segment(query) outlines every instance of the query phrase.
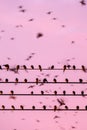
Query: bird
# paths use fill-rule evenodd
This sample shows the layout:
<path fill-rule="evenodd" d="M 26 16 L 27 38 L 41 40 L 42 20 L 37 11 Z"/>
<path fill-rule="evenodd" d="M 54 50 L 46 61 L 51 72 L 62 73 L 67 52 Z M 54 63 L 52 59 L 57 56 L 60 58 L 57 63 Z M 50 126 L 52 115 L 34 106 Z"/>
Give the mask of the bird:
<path fill-rule="evenodd" d="M 10 107 L 14 110 L 15 110 L 15 106 L 13 105 Z"/>
<path fill-rule="evenodd" d="M 54 91 L 54 94 L 57 95 L 57 91 Z"/>
<path fill-rule="evenodd" d="M 2 66 L 6 66 L 5 67 L 7 70 L 8 72 L 9 68 L 9 64 L 6 64 Z"/>
<path fill-rule="evenodd" d="M 64 65 L 63 68 L 63 73 L 66 69 L 66 65 Z"/>
<path fill-rule="evenodd" d="M 10 94 L 13 95 L 14 93 L 13 89 L 12 91 L 11 89 Z"/>
<path fill-rule="evenodd" d="M 54 69 L 54 65 L 53 66 L 52 64 L 51 69 Z"/>
<path fill-rule="evenodd" d="M 79 110 L 79 106 L 76 106 L 76 109 Z"/>
<path fill-rule="evenodd" d="M 3 111 L 5 108 L 5 106 L 3 104 L 2 107 Z"/>
<path fill-rule="evenodd" d="M 26 65 L 23 65 L 24 70 L 26 71 L 27 69 Z"/>
<path fill-rule="evenodd" d="M 27 21 L 34 21 L 34 19 L 32 18 Z"/>
<path fill-rule="evenodd" d="M 23 104 L 22 106 L 21 104 L 20 107 L 23 111 L 24 107 Z"/>
<path fill-rule="evenodd" d="M 8 79 L 6 77 L 5 82 L 8 82 Z"/>
<path fill-rule="evenodd" d="M 86 111 L 87 109 L 87 104 L 85 107 Z"/>
<path fill-rule="evenodd" d="M 23 8 L 23 6 L 21 5 L 19 6 L 17 7 L 19 8 Z"/>
<path fill-rule="evenodd" d="M 40 32 L 39 32 L 36 37 L 39 38 L 43 36 L 44 35 Z"/>
<path fill-rule="evenodd" d="M 36 84 L 38 85 L 39 80 L 40 79 L 36 78 Z"/>
<path fill-rule="evenodd" d="M 0 91 L 0 94 L 3 94 L 3 91 Z"/>
<path fill-rule="evenodd" d="M 41 65 L 38 65 L 40 71 L 42 71 L 42 69 Z"/>
<path fill-rule="evenodd" d="M 54 83 L 57 83 L 57 80 L 55 78 L 53 79 Z"/>
<path fill-rule="evenodd" d="M 31 91 L 31 95 L 35 94 L 33 93 L 35 92 Z"/>
<path fill-rule="evenodd" d="M 48 11 L 47 13 L 49 16 L 52 12 L 53 11 Z"/>
<path fill-rule="evenodd" d="M 76 94 L 74 90 L 73 93 L 74 96 Z"/>
<path fill-rule="evenodd" d="M 64 106 L 66 107 L 64 108 L 68 110 L 68 106 Z"/>
<path fill-rule="evenodd" d="M 46 110 L 46 106 L 44 105 L 43 104 L 43 109 Z"/>
<path fill-rule="evenodd" d="M 35 106 L 32 106 L 32 109 L 35 110 Z"/>
<path fill-rule="evenodd" d="M 43 81 L 43 83 L 47 83 L 48 82 L 46 78 L 44 78 Z"/>
<path fill-rule="evenodd" d="M 27 79 L 25 77 L 24 82 L 27 83 Z"/>
<path fill-rule="evenodd" d="M 20 12 L 25 13 L 27 11 L 25 9 L 21 9 Z"/>
<path fill-rule="evenodd" d="M 60 105 L 60 106 L 65 105 L 65 103 L 63 99 L 58 100 L 60 99 L 57 99 L 57 100 Z"/>
<path fill-rule="evenodd" d="M 84 65 L 81 66 L 83 71 L 86 72 L 86 69 Z"/>
<path fill-rule="evenodd" d="M 31 65 L 31 69 L 34 69 L 34 67 L 35 66 Z"/>
<path fill-rule="evenodd" d="M 80 2 L 82 6 L 85 6 L 86 4 L 85 0 L 81 0 Z"/>
<path fill-rule="evenodd" d="M 71 65 L 67 65 L 67 68 L 70 69 Z"/>
<path fill-rule="evenodd" d="M 18 83 L 18 78 L 15 78 L 15 82 Z"/>
<path fill-rule="evenodd" d="M 76 66 L 74 65 L 72 67 L 74 71 L 76 68 Z"/>
<path fill-rule="evenodd" d="M 54 111 L 58 110 L 57 109 L 57 106 L 55 104 L 54 106 Z"/>
<path fill-rule="evenodd" d="M 20 65 L 17 65 L 16 67 L 17 73 L 20 68 Z"/>
<path fill-rule="evenodd" d="M 44 91 L 41 91 L 42 96 L 44 93 Z"/>
<path fill-rule="evenodd" d="M 64 95 L 66 95 L 66 91 L 64 89 L 63 94 Z"/>
<path fill-rule="evenodd" d="M 67 84 L 69 82 L 68 78 L 66 78 L 65 81 Z"/>
<path fill-rule="evenodd" d="M 81 95 L 84 96 L 84 91 L 81 91 Z"/>
<path fill-rule="evenodd" d="M 82 83 L 83 81 L 83 79 L 79 79 L 79 82 Z"/>

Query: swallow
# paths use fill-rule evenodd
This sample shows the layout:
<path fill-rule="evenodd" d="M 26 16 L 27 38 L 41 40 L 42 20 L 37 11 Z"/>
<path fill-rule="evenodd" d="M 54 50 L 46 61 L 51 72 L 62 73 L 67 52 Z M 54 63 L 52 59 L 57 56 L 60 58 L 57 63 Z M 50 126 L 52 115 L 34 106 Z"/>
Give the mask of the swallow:
<path fill-rule="evenodd" d="M 19 6 L 17 7 L 19 8 L 23 8 L 23 6 L 21 5 Z"/>
<path fill-rule="evenodd" d="M 57 106 L 55 104 L 54 106 L 54 111 L 58 110 L 57 109 Z"/>
<path fill-rule="evenodd" d="M 5 108 L 5 106 L 3 104 L 2 107 L 3 111 Z"/>
<path fill-rule="evenodd" d="M 54 69 L 54 65 L 53 66 L 52 64 L 51 69 Z"/>
<path fill-rule="evenodd" d="M 42 71 L 42 69 L 41 65 L 38 65 L 40 71 Z"/>
<path fill-rule="evenodd" d="M 57 95 L 57 91 L 54 91 L 54 94 Z"/>
<path fill-rule="evenodd" d="M 86 111 L 87 110 L 87 106 L 85 106 Z"/>
<path fill-rule="evenodd" d="M 67 83 L 70 81 L 66 78 L 65 81 Z"/>
<path fill-rule="evenodd" d="M 23 65 L 23 67 L 26 71 L 27 69 L 26 65 Z"/>
<path fill-rule="evenodd" d="M 35 94 L 33 93 L 35 92 L 31 91 L 31 95 Z"/>
<path fill-rule="evenodd" d="M 39 32 L 36 37 L 39 38 L 43 36 L 43 34 Z"/>
<path fill-rule="evenodd" d="M 76 109 L 79 110 L 79 106 L 76 106 Z"/>
<path fill-rule="evenodd" d="M 84 91 L 81 91 L 81 95 L 84 96 Z"/>
<path fill-rule="evenodd" d="M 24 107 L 23 104 L 22 106 L 21 104 L 20 107 L 23 111 Z"/>
<path fill-rule="evenodd" d="M 47 83 L 48 82 L 46 78 L 44 78 L 43 81 L 43 83 Z"/>
<path fill-rule="evenodd" d="M 18 78 L 17 79 L 16 77 L 15 82 L 18 83 Z"/>
<path fill-rule="evenodd" d="M 86 4 L 85 0 L 81 0 L 80 2 L 82 6 L 85 6 Z"/>
<path fill-rule="evenodd" d="M 67 65 L 67 68 L 70 69 L 71 65 Z"/>
<path fill-rule="evenodd" d="M 51 11 L 47 12 L 47 14 L 49 15 L 53 12 Z"/>
<path fill-rule="evenodd" d="M 55 78 L 53 79 L 54 83 L 57 83 L 57 80 Z"/>
<path fill-rule="evenodd" d="M 44 105 L 43 104 L 43 109 L 46 110 L 46 106 Z"/>
<path fill-rule="evenodd" d="M 17 73 L 20 68 L 20 66 L 18 64 L 16 67 Z"/>
<path fill-rule="evenodd" d="M 65 106 L 65 109 L 68 110 L 68 106 Z"/>
<path fill-rule="evenodd" d="M 14 40 L 14 37 L 9 38 L 12 40 Z"/>
<path fill-rule="evenodd" d="M 65 103 L 63 99 L 58 100 L 60 99 L 57 99 L 57 100 L 60 105 L 60 106 L 65 105 Z"/>
<path fill-rule="evenodd" d="M 76 66 L 74 65 L 72 66 L 73 70 L 76 70 Z"/>
<path fill-rule="evenodd" d="M 3 94 L 3 91 L 0 91 L 0 94 Z"/>
<path fill-rule="evenodd" d="M 2 66 L 6 66 L 5 67 L 7 70 L 8 72 L 9 68 L 9 66 L 10 65 L 6 64 Z"/>
<path fill-rule="evenodd" d="M 32 106 L 32 109 L 35 110 L 35 106 Z"/>
<path fill-rule="evenodd" d="M 27 79 L 24 79 L 24 82 L 27 83 Z"/>
<path fill-rule="evenodd" d="M 34 67 L 35 66 L 31 65 L 31 69 L 34 69 Z"/>
<path fill-rule="evenodd" d="M 41 91 L 42 96 L 44 93 L 44 91 Z"/>
<path fill-rule="evenodd" d="M 66 95 L 66 91 L 64 89 L 63 94 L 64 95 Z"/>
<path fill-rule="evenodd" d="M 13 95 L 14 93 L 13 89 L 12 91 L 11 89 L 10 94 Z"/>
<path fill-rule="evenodd" d="M 6 77 L 5 82 L 8 82 L 8 79 Z"/>
<path fill-rule="evenodd" d="M 79 79 L 79 82 L 82 83 L 83 81 L 83 79 Z"/>
<path fill-rule="evenodd" d="M 86 69 L 84 65 L 81 66 L 83 71 L 86 72 Z"/>
<path fill-rule="evenodd" d="M 63 68 L 63 73 L 66 69 L 66 65 L 64 65 Z"/>
<path fill-rule="evenodd" d="M 73 93 L 74 96 L 76 94 L 74 90 Z"/>
<path fill-rule="evenodd" d="M 13 105 L 10 107 L 14 110 L 15 110 L 15 106 Z"/>
<path fill-rule="evenodd" d="M 51 19 L 56 20 L 58 19 L 54 17 L 54 18 Z"/>

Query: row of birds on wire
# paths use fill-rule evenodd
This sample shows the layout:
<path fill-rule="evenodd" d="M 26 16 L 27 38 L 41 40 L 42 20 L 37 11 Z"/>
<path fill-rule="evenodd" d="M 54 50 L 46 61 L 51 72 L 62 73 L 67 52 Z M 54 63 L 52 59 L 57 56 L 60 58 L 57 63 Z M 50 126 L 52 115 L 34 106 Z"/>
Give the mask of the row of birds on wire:
<path fill-rule="evenodd" d="M 49 94 L 48 94 L 43 91 L 42 90 L 39 94 L 35 94 L 32 90 L 30 94 L 15 94 L 13 90 L 10 91 L 9 94 L 4 94 L 2 90 L 0 90 L 0 95 L 15 95 L 19 96 L 24 95 L 22 96 L 26 95 L 24 96 L 28 95 L 26 96 L 32 95 L 36 95 L 34 96 L 38 95 L 36 96 L 40 95 L 38 96 L 43 95 L 49 96 L 52 95 L 50 96 L 55 95 L 53 96 L 57 95 L 61 95 L 64 96 L 62 95 L 70 96 L 68 95 L 73 96 L 74 95 L 79 96 L 77 95 L 82 96 L 87 96 L 87 94 L 83 93 L 85 92 L 83 91 L 82 90 L 80 94 L 78 94 L 74 91 L 72 91 L 72 94 L 67 94 L 65 90 L 63 90 L 62 94 L 57 94 L 59 93 L 55 90 L 53 93 Z"/>
<path fill-rule="evenodd" d="M 46 68 L 42 68 L 41 64 L 40 66 L 39 64 L 37 69 L 36 67 L 35 69 L 34 65 L 31 65 L 30 68 L 25 65 L 19 66 L 21 65 L 16 65 L 16 67 L 12 67 L 12 69 L 9 64 L 5 64 L 3 65 L 0 65 L 0 70 L 2 70 L 6 69 L 8 72 L 8 70 L 13 71 L 16 73 L 19 71 L 17 70 L 26 70 L 24 71 L 31 70 L 41 70 L 39 71 L 46 70 L 63 70 L 64 73 L 66 69 L 67 70 L 81 70 L 85 72 L 87 72 L 87 68 L 83 65 L 80 66 L 82 67 L 78 69 L 75 65 L 70 66 L 72 65 L 65 65 L 61 68 L 55 68 L 55 66 L 53 65 L 49 66 L 51 67 Z M 3 66 L 5 67 L 3 68 L 2 66 Z"/>
<path fill-rule="evenodd" d="M 17 83 L 15 84 L 20 83 L 35 83 L 37 86 L 40 82 L 41 84 L 48 83 L 87 83 L 87 82 L 83 82 L 83 79 L 79 78 L 80 79 L 76 82 L 72 81 L 74 82 L 70 82 L 68 78 L 65 78 L 65 81 L 57 81 L 57 79 L 55 77 L 52 81 L 48 81 L 47 78 L 44 78 L 41 82 L 41 79 L 37 78 L 36 77 L 35 81 L 28 81 L 28 79 L 26 77 L 23 81 L 19 81 L 18 77 L 17 79 L 16 77 L 14 81 L 9 81 L 9 79 L 7 77 L 4 82 L 1 78 L 0 81 L 0 83 Z"/>
<path fill-rule="evenodd" d="M 20 108 L 17 108 L 13 105 L 11 105 L 11 108 L 6 108 L 5 105 L 2 105 L 0 110 L 55 110 L 53 111 L 62 110 L 87 110 L 87 106 L 86 104 L 85 109 L 80 109 L 80 106 L 77 105 L 75 109 L 69 109 L 69 107 L 68 106 L 64 104 L 62 104 L 66 106 L 65 107 L 64 109 L 60 108 L 60 106 L 54 105 L 55 106 L 51 109 L 48 109 L 46 105 L 43 105 L 42 108 L 38 109 L 34 106 L 30 107 L 32 108 L 27 108 L 27 109 L 23 107 L 25 106 L 21 105 L 20 104 Z"/>

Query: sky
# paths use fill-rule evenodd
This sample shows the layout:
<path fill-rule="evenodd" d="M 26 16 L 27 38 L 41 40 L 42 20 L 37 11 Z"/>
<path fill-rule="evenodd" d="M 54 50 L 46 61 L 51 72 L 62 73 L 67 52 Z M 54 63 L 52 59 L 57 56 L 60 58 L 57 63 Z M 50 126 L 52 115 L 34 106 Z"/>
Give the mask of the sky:
<path fill-rule="evenodd" d="M 29 68 L 32 64 L 37 69 L 39 64 L 43 68 L 47 68 L 53 65 L 57 68 L 63 68 L 64 65 L 71 65 L 71 67 L 76 64 L 76 68 L 80 68 L 83 64 L 86 68 L 87 66 L 86 56 L 87 50 L 87 0 L 82 0 L 84 4 L 82 5 L 80 0 L 0 0 L 0 63 L 3 69 L 5 64 L 9 64 L 11 68 L 17 67 L 15 66 L 19 64 L 22 69 L 24 64 Z M 87 125 L 86 123 L 87 115 L 86 111 L 82 112 L 83 111 L 43 111 L 0 111 L 0 129 L 3 130 L 45 130 L 43 129 L 52 130 L 73 130 L 71 129 L 79 130 L 83 130 L 81 129 L 87 130 Z M 18 109 L 22 104 L 26 108 L 32 108 L 33 104 L 38 108 L 42 108 L 43 104 L 44 105 L 51 109 L 55 105 L 60 105 L 57 99 L 64 100 L 65 104 L 59 108 L 63 109 L 66 104 L 70 108 L 74 108 L 78 105 L 82 108 L 86 107 L 87 97 L 79 96 L 61 96 L 63 97 L 57 96 L 16 96 L 14 99 L 9 96 L 5 96 L 1 95 L 0 98 L 0 107 L 4 104 L 6 108 L 10 108 L 12 104 Z M 81 78 L 86 82 L 87 73 L 80 70 L 67 70 L 64 72 L 60 70 L 44 70 L 40 71 L 36 70 L 19 70 L 17 74 L 10 70 L 6 71 L 7 70 L 0 70 L 0 80 L 3 81 L 7 78 L 11 81 L 14 81 L 16 77 L 22 82 L 25 78 L 30 81 L 34 81 L 38 77 L 42 81 L 43 78 L 47 78 L 51 82 L 55 77 L 59 81 L 65 81 L 65 78 L 67 78 L 72 82 L 77 82 Z M 3 93 L 9 93 L 12 89 L 17 95 L 18 93 L 22 94 L 31 93 L 32 90 L 35 93 L 39 93 L 43 91 L 46 93 L 52 93 L 56 90 L 61 94 L 64 90 L 68 93 L 72 93 L 73 90 L 77 93 L 81 93 L 82 90 L 86 93 L 87 87 L 86 89 L 86 84 L 45 84 L 41 86 L 34 84 L 4 84 L 0 83 L 0 92 L 2 89 Z M 42 35 L 38 37 L 38 34 Z"/>

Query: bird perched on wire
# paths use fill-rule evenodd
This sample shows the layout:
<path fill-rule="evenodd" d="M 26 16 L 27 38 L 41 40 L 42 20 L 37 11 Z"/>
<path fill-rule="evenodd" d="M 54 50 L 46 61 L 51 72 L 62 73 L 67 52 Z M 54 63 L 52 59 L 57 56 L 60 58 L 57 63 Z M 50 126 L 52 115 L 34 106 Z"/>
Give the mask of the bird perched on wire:
<path fill-rule="evenodd" d="M 46 110 L 46 106 L 44 105 L 43 104 L 43 109 Z"/>
<path fill-rule="evenodd" d="M 65 106 L 65 109 L 68 110 L 68 106 Z"/>
<path fill-rule="evenodd" d="M 82 83 L 83 81 L 83 79 L 79 79 L 79 82 Z"/>
<path fill-rule="evenodd" d="M 86 69 L 84 65 L 81 66 L 83 71 L 86 72 Z"/>
<path fill-rule="evenodd" d="M 24 107 L 23 104 L 22 106 L 21 104 L 20 107 L 23 111 Z"/>
<path fill-rule="evenodd" d="M 17 73 L 20 68 L 20 65 L 17 65 L 16 67 Z"/>
<path fill-rule="evenodd" d="M 63 72 L 66 70 L 67 66 L 65 64 L 63 67 Z"/>
<path fill-rule="evenodd" d="M 27 83 L 27 79 L 25 77 L 24 82 Z"/>
<path fill-rule="evenodd" d="M 47 83 L 48 82 L 46 78 L 44 78 L 43 81 L 43 83 Z"/>
<path fill-rule="evenodd" d="M 38 85 L 39 80 L 40 79 L 36 78 L 36 84 Z"/>
<path fill-rule="evenodd" d="M 9 68 L 9 64 L 6 64 L 2 66 L 6 66 L 5 67 L 8 72 Z"/>
<path fill-rule="evenodd" d="M 55 104 L 54 106 L 54 111 L 58 110 L 57 109 L 57 106 Z"/>
<path fill-rule="evenodd" d="M 31 69 L 34 69 L 34 67 L 35 66 L 31 65 Z"/>
<path fill-rule="evenodd" d="M 38 65 L 40 71 L 42 71 L 42 69 L 41 65 Z"/>
<path fill-rule="evenodd" d="M 14 93 L 13 89 L 12 91 L 11 89 L 10 94 L 13 95 Z"/>
<path fill-rule="evenodd" d="M 5 82 L 8 82 L 8 79 L 6 77 Z"/>
<path fill-rule="evenodd" d="M 74 65 L 72 67 L 74 71 L 76 68 L 76 66 Z"/>
<path fill-rule="evenodd" d="M 57 80 L 55 78 L 53 79 L 54 83 L 57 83 Z"/>
<path fill-rule="evenodd" d="M 3 104 L 2 107 L 3 111 L 5 108 L 5 106 Z"/>
<path fill-rule="evenodd" d="M 19 83 L 17 82 L 19 81 L 17 77 L 15 80 L 15 83 Z"/>
<path fill-rule="evenodd" d="M 0 91 L 0 94 L 3 94 L 3 91 Z"/>
<path fill-rule="evenodd" d="M 69 82 L 68 78 L 66 78 L 65 81 L 67 84 Z"/>
<path fill-rule="evenodd" d="M 13 105 L 10 107 L 14 110 L 15 110 L 15 106 Z"/>
<path fill-rule="evenodd" d="M 23 65 L 24 70 L 27 71 L 27 69 L 26 65 Z"/>

